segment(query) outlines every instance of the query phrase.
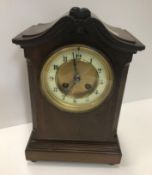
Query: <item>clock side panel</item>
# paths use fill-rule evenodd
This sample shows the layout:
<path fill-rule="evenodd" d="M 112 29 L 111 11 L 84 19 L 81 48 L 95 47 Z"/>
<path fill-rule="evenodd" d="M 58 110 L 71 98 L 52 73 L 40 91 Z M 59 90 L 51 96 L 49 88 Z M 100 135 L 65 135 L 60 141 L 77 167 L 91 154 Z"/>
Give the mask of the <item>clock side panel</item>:
<path fill-rule="evenodd" d="M 105 141 L 111 141 L 115 140 L 116 131 L 123 93 L 124 88 L 126 79 L 125 78 L 127 75 L 127 71 L 124 71 L 125 65 L 118 64 L 117 61 L 112 63 L 114 71 L 115 77 L 114 86 L 112 92 L 102 105 L 92 111 L 78 114 L 61 111 L 52 105 L 45 97 L 41 92 L 40 83 L 40 76 L 41 70 L 46 60 L 44 59 L 50 52 L 50 45 L 49 47 L 35 48 L 25 50 L 25 55 L 28 61 L 29 82 L 30 86 L 31 105 L 32 107 L 33 123 L 34 137 L 37 139 L 67 140 Z M 121 55 L 115 55 L 115 57 L 119 57 Z"/>
<path fill-rule="evenodd" d="M 117 103 L 116 101 L 115 106 L 113 109 L 114 117 L 113 122 L 113 126 L 112 133 L 115 135 L 117 135 L 117 131 L 119 120 L 120 114 L 122 103 L 123 98 L 125 89 L 126 82 L 129 68 L 129 63 L 125 65 L 124 66 L 122 70 L 122 73 L 119 74 L 120 77 L 119 78 L 120 83 L 118 84 L 120 84 L 118 90 L 116 99 Z"/>

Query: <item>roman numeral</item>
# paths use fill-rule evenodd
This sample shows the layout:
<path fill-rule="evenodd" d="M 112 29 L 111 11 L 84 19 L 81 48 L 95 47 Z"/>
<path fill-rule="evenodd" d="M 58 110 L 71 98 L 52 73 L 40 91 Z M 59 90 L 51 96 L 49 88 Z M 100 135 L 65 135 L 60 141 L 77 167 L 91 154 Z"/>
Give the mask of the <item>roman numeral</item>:
<path fill-rule="evenodd" d="M 54 70 L 56 70 L 60 67 L 58 65 L 54 65 Z"/>

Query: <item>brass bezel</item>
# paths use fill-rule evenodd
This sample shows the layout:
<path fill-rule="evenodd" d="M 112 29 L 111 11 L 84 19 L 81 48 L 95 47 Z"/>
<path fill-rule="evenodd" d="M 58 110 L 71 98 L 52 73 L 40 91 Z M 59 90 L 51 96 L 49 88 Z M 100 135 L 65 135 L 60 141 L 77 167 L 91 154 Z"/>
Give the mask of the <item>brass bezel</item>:
<path fill-rule="evenodd" d="M 113 82 L 114 78 L 112 69 L 109 63 L 104 55 L 100 52 L 99 52 L 95 49 L 89 46 L 80 44 L 74 44 L 70 45 L 67 45 L 63 47 L 58 49 L 50 55 L 42 68 L 41 72 L 40 79 L 41 88 L 42 92 L 49 101 L 51 104 L 55 105 L 58 109 L 69 112 L 80 113 L 89 111 L 96 108 L 97 107 L 104 102 L 106 98 L 109 94 L 111 91 L 113 84 Z M 58 98 L 52 93 L 50 93 L 48 87 L 46 77 L 47 77 L 46 75 L 48 71 L 49 66 L 54 59 L 60 54 L 63 52 L 64 52 L 70 48 L 74 48 L 76 47 L 80 47 L 84 50 L 88 50 L 86 51 L 89 52 L 93 55 L 97 55 L 96 57 L 105 67 L 107 78 L 109 81 L 109 83 L 107 83 L 106 87 L 103 93 L 93 102 L 77 105 L 79 104 L 70 104 L 65 102 Z"/>

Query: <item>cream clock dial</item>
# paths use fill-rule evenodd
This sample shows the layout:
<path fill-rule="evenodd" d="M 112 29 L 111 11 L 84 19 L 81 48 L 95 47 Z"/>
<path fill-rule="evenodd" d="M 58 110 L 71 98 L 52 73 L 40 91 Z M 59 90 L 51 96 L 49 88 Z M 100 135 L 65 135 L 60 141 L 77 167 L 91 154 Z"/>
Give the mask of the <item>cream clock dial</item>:
<path fill-rule="evenodd" d="M 111 67 L 107 60 L 103 55 L 92 48 L 84 45 L 80 45 L 76 44 L 77 45 L 73 45 L 67 46 L 58 50 L 48 58 L 42 69 L 41 74 L 41 83 L 42 91 L 49 101 L 57 107 L 62 110 L 73 112 L 84 112 L 93 109 L 103 102 L 110 92 L 112 88 L 113 80 L 113 75 Z"/>

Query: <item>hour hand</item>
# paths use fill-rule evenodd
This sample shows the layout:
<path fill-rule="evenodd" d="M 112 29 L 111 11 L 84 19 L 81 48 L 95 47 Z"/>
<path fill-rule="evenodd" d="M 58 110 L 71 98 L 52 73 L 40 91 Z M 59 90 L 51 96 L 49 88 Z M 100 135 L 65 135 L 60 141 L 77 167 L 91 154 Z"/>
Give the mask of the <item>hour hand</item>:
<path fill-rule="evenodd" d="M 73 87 L 76 83 L 74 79 L 69 83 L 63 83 L 63 88 L 65 95 L 68 95 Z"/>

